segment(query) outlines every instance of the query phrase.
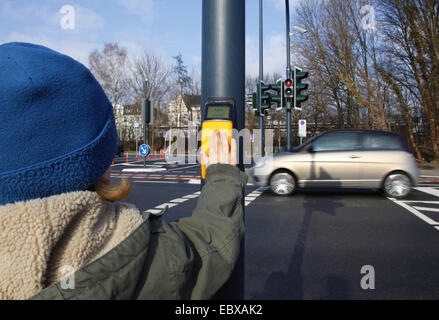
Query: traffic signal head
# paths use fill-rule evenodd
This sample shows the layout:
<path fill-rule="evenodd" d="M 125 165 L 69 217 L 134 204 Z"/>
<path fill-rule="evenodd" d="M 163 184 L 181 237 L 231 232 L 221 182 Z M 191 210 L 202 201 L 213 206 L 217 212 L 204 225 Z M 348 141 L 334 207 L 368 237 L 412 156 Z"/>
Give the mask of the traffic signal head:
<path fill-rule="evenodd" d="M 151 105 L 149 99 L 144 98 L 142 102 L 142 110 L 141 108 L 143 124 L 148 125 L 149 125 L 152 119 L 151 114 Z"/>
<path fill-rule="evenodd" d="M 294 97 L 294 93 L 293 82 L 291 79 L 286 79 L 284 83 L 284 95 L 282 95 L 286 98 L 292 98 Z"/>
<path fill-rule="evenodd" d="M 265 115 L 264 110 L 271 108 L 271 95 L 269 91 L 271 90 L 271 85 L 267 84 L 261 83 L 260 89 L 261 95 L 260 97 L 261 105 L 259 109 L 259 112 L 261 116 L 264 116 Z"/>
<path fill-rule="evenodd" d="M 262 82 L 257 85 L 257 92 L 252 94 L 252 103 L 255 110 L 255 116 L 260 116 L 264 117 L 268 114 L 268 110 L 274 106 L 282 108 L 283 104 L 283 86 L 281 83 L 271 84 L 266 84 Z M 291 88 L 292 91 L 292 85 Z"/>
<path fill-rule="evenodd" d="M 301 103 L 307 101 L 309 96 L 304 94 L 301 92 L 307 90 L 309 85 L 306 83 L 302 83 L 301 81 L 306 78 L 308 77 L 309 73 L 307 72 L 301 72 L 303 71 L 297 68 L 296 68 L 294 72 L 295 89 L 294 100 L 294 109 L 301 110 L 302 110 L 301 105 Z"/>

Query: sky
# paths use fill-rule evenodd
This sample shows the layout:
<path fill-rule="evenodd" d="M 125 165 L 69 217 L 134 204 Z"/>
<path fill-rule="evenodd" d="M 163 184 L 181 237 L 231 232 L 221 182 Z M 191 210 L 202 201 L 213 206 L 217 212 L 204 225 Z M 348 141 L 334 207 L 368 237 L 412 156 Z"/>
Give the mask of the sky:
<path fill-rule="evenodd" d="M 185 64 L 191 69 L 201 69 L 201 60 L 202 0 L 78 0 L 0 0 L 0 44 L 15 41 L 41 44 L 68 55 L 88 66 L 88 54 L 95 49 L 102 50 L 105 43 L 116 42 L 127 49 L 129 55 L 137 55 L 145 50 L 161 57 L 170 64 L 174 64 L 173 56 L 181 52 Z M 285 74 L 285 0 L 263 0 L 264 20 L 264 74 L 275 72 Z M 259 50 L 259 0 L 246 0 L 246 75 L 258 76 Z M 290 0 L 290 9 L 292 15 L 296 0 Z M 68 19 L 74 12 L 74 19 Z"/>

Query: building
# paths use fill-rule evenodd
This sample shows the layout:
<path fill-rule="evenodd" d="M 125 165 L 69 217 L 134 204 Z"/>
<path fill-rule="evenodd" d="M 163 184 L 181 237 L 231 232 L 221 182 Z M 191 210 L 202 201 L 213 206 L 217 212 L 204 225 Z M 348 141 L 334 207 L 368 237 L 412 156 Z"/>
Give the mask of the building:
<path fill-rule="evenodd" d="M 171 128 L 186 127 L 201 127 L 201 95 L 180 95 L 177 99 L 169 101 L 168 108 L 168 117 Z"/>
<path fill-rule="evenodd" d="M 124 141 L 130 141 L 135 140 L 134 129 L 135 123 L 138 123 L 140 127 L 142 123 L 141 107 L 140 104 L 129 105 L 125 106 L 117 104 L 113 107 L 114 113 L 116 126 L 120 140 Z"/>

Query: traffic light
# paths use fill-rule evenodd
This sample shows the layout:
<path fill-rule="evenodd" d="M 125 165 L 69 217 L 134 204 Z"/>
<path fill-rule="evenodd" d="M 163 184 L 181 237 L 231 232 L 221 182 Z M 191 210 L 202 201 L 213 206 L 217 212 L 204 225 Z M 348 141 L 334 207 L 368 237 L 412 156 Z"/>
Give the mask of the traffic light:
<path fill-rule="evenodd" d="M 291 79 L 286 79 L 284 83 L 284 95 L 282 95 L 286 98 L 292 98 L 294 97 L 294 93 L 293 82 Z"/>
<path fill-rule="evenodd" d="M 251 95 L 252 104 L 256 116 L 261 116 L 263 117 L 268 115 L 268 110 L 275 104 L 278 110 L 282 108 L 284 103 L 283 94 L 283 82 L 279 82 L 275 84 L 266 84 L 262 82 L 257 85 L 257 92 L 247 96 L 250 98 Z M 259 98 L 259 92 L 262 93 Z"/>
<path fill-rule="evenodd" d="M 145 125 L 149 125 L 152 120 L 152 112 L 149 99 L 145 98 L 144 97 L 142 104 L 142 118 L 143 122 Z"/>
<path fill-rule="evenodd" d="M 302 94 L 302 91 L 307 90 L 309 85 L 306 83 L 302 83 L 301 81 L 306 78 L 307 78 L 309 74 L 308 72 L 304 72 L 299 68 L 295 67 L 294 70 L 294 109 L 302 111 L 301 103 L 307 101 L 308 99 L 308 95 Z"/>
<path fill-rule="evenodd" d="M 268 91 L 270 90 L 270 85 L 267 85 L 262 82 L 258 85 L 257 92 L 258 94 L 261 93 L 260 101 L 261 103 L 260 108 L 258 108 L 259 115 L 263 117 L 267 115 L 268 109 L 271 108 L 271 95 Z"/>
<path fill-rule="evenodd" d="M 253 93 L 247 95 L 248 99 L 247 101 L 250 106 L 251 104 L 252 109 L 254 109 L 254 114 L 255 116 L 259 116 L 260 115 L 259 110 L 259 103 L 258 96 L 257 92 L 253 92 Z"/>
<path fill-rule="evenodd" d="M 276 109 L 279 110 L 283 108 L 283 93 L 282 82 L 278 82 L 275 84 L 270 84 L 269 86 L 269 90 L 272 92 L 271 97 L 271 105 L 275 104 L 276 105 Z"/>

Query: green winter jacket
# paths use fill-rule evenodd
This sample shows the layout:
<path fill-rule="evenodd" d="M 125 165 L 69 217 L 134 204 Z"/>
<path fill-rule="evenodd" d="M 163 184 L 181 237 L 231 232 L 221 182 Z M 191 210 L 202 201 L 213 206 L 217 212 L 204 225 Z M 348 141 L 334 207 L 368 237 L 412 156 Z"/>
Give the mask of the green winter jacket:
<path fill-rule="evenodd" d="M 30 299 L 210 299 L 229 278 L 239 254 L 240 244 L 244 233 L 243 210 L 243 190 L 247 182 L 247 175 L 234 166 L 219 164 L 209 166 L 206 173 L 206 181 L 192 216 L 168 224 L 159 217 L 143 213 L 144 222 L 119 244 L 97 260 L 74 272 L 74 289 L 64 289 L 60 282 L 50 285 L 35 295 Z"/>

